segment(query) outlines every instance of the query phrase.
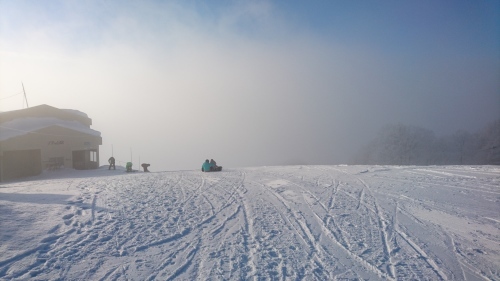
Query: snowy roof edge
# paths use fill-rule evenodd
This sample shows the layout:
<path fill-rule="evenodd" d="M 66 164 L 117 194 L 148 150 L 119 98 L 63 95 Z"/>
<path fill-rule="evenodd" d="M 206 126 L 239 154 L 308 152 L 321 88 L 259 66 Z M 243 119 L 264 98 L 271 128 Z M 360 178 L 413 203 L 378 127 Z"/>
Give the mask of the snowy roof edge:
<path fill-rule="evenodd" d="M 53 126 L 57 126 L 72 130 L 91 135 L 98 137 L 100 137 L 101 133 L 86 126 L 76 121 L 72 121 L 62 120 L 56 118 L 48 117 L 35 118 L 29 117 L 31 118 L 22 118 L 9 121 L 4 123 L 0 125 L 0 131 L 2 132 L 0 135 L 0 141 L 8 140 L 13 138 L 31 133 L 35 133 L 40 130 L 49 127 Z"/>

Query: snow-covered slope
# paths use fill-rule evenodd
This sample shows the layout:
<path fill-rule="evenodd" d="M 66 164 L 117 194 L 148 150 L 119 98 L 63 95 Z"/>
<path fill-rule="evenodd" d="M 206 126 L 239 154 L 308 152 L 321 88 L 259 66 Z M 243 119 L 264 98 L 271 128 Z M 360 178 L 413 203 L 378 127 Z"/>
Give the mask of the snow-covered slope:
<path fill-rule="evenodd" d="M 500 280 L 500 168 L 491 166 L 404 167 L 380 166 L 290 166 L 231 169 L 217 173 L 190 171 L 127 174 L 122 171 L 105 170 L 76 172 L 62 177 L 56 172 L 29 181 L 0 184 L 0 279 L 71 280 L 355 280 Z"/>

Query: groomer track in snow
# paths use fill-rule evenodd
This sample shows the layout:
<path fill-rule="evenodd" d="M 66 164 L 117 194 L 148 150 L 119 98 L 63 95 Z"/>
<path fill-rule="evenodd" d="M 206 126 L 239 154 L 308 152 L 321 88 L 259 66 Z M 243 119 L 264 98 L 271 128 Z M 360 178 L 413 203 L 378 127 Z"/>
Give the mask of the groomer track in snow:
<path fill-rule="evenodd" d="M 141 173 L 108 176 L 114 172 L 100 170 L 85 178 L 61 178 L 9 183 L 0 186 L 0 209 L 3 219 L 0 253 L 0 279 L 73 280 L 382 280 L 500 280 L 500 168 L 490 166 L 466 167 L 291 166 L 230 169 L 217 173 L 203 173 L 196 171 Z M 54 196 L 49 202 L 37 199 L 41 192 Z M 16 231 L 14 235 L 7 235 L 8 230 Z M 43 224 L 32 223 L 43 220 Z"/>

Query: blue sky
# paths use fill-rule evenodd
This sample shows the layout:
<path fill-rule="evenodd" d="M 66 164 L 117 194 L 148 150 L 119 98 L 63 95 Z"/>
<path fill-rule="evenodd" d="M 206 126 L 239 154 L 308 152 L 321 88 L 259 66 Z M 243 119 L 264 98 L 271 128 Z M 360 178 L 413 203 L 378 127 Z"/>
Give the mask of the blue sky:
<path fill-rule="evenodd" d="M 24 106 L 19 96 L 6 98 L 20 91 L 23 81 L 31 105 L 46 104 L 61 108 L 73 108 L 86 112 L 94 121 L 94 127 L 103 133 L 104 142 L 101 154 L 109 154 L 111 143 L 125 151 L 134 146 L 147 158 L 160 162 L 156 155 L 166 145 L 179 148 L 168 154 L 183 167 L 189 167 L 200 158 L 218 158 L 231 165 L 256 165 L 301 162 L 315 164 L 347 162 L 356 150 L 386 124 L 399 123 L 421 126 L 435 131 L 440 136 L 461 129 L 473 131 L 500 117 L 500 4 L 496 1 L 10 1 L 0 0 L 0 111 L 18 109 Z M 110 121 L 126 119 L 135 116 L 127 125 Z M 211 113 L 212 122 L 199 122 Z M 203 150 L 201 143 L 218 144 Z M 152 141 L 144 145 L 145 135 L 151 135 Z M 145 125 L 142 116 L 151 121 L 151 126 Z M 139 131 L 130 136 L 130 127 Z"/>
<path fill-rule="evenodd" d="M 22 37 L 22 33 L 34 29 L 66 27 L 72 34 L 66 34 L 69 40 L 77 38 L 88 42 L 97 44 L 101 40 L 102 32 L 119 17 L 129 17 L 142 22 L 148 27 L 162 29 L 162 23 L 170 21 L 161 17 L 161 9 L 183 11 L 177 15 L 176 20 L 182 21 L 183 12 L 191 15 L 184 19 L 187 25 L 207 25 L 206 31 L 210 31 L 210 25 L 217 25 L 223 18 L 244 6 L 261 6 L 261 11 L 242 13 L 232 26 L 233 30 L 243 36 L 255 37 L 256 39 L 279 36 L 281 31 L 287 36 L 293 36 L 294 32 L 308 32 L 334 43 L 350 46 L 366 44 L 373 48 L 392 53 L 429 55 L 430 54 L 456 53 L 468 55 L 480 51 L 498 54 L 499 30 L 499 3 L 494 1 L 323 1 L 243 1 L 86 1 L 82 3 L 78 1 L 2 1 L 2 37 Z M 265 23 L 282 25 L 278 32 Z M 195 16 L 198 22 L 189 22 Z"/>

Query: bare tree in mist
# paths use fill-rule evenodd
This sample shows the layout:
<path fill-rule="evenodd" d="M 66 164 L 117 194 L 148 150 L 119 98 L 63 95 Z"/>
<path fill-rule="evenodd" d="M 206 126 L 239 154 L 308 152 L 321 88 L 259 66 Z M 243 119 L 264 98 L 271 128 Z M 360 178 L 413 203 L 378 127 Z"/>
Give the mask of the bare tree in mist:
<path fill-rule="evenodd" d="M 361 150 L 355 160 L 357 164 L 405 165 L 459 165 L 466 164 L 471 165 L 500 164 L 500 120 L 491 123 L 478 133 L 470 133 L 466 131 L 460 130 L 451 135 L 437 138 L 432 131 L 421 127 L 399 124 L 386 126 L 380 131 L 378 135 Z"/>
<path fill-rule="evenodd" d="M 414 126 L 409 126 L 401 124 L 397 124 L 384 127 L 379 133 L 377 137 L 364 148 L 358 160 L 363 164 L 381 164 L 404 165 L 409 165 L 416 164 L 421 165 L 430 164 L 432 157 L 426 151 L 433 145 L 436 139 L 432 131 L 422 128 Z"/>
<path fill-rule="evenodd" d="M 496 165 L 500 165 L 500 119 L 488 124 L 479 134 L 480 150 L 478 154 L 480 161 L 489 164 Z"/>

